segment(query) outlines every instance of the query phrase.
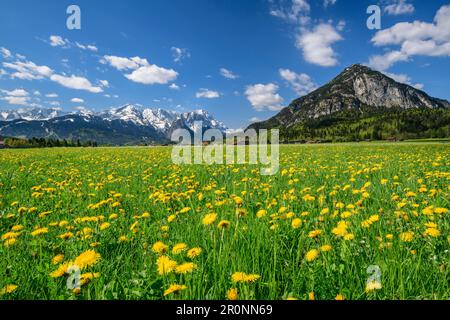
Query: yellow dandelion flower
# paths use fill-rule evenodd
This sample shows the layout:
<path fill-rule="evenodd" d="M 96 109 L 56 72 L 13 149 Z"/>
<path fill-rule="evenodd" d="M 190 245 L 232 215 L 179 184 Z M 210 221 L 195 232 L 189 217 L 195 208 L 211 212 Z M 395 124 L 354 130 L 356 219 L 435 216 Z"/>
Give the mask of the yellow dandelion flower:
<path fill-rule="evenodd" d="M 208 226 L 212 224 L 216 221 L 217 217 L 217 214 L 213 213 L 212 213 L 204 216 L 202 220 L 203 225 Z"/>
<path fill-rule="evenodd" d="M 175 268 L 175 272 L 179 274 L 184 274 L 193 272 L 197 267 L 197 265 L 193 263 L 189 262 L 188 263 L 184 263 L 180 265 L 179 265 Z"/>
<path fill-rule="evenodd" d="M 322 235 L 322 231 L 320 230 L 314 230 L 310 232 L 309 232 L 308 236 L 311 238 L 315 238 L 318 237 L 321 233 Z"/>
<path fill-rule="evenodd" d="M 302 222 L 303 221 L 299 218 L 295 218 L 294 220 L 293 218 L 291 225 L 293 229 L 297 229 L 301 226 Z"/>
<path fill-rule="evenodd" d="M 311 262 L 315 260 L 319 255 L 319 251 L 317 249 L 313 249 L 309 251 L 308 251 L 305 256 L 306 261 Z"/>
<path fill-rule="evenodd" d="M 64 254 L 60 254 L 56 255 L 56 256 L 52 258 L 52 263 L 53 265 L 57 265 L 58 264 L 64 260 Z"/>
<path fill-rule="evenodd" d="M 227 220 L 223 220 L 218 223 L 218 228 L 221 229 L 226 229 L 230 227 L 231 223 L 231 222 Z"/>
<path fill-rule="evenodd" d="M 267 211 L 262 209 L 258 211 L 256 215 L 258 217 L 256 218 L 261 218 L 267 215 Z"/>
<path fill-rule="evenodd" d="M 39 228 L 37 229 L 32 232 L 31 233 L 32 236 L 37 236 L 48 233 L 48 228 Z"/>
<path fill-rule="evenodd" d="M 382 289 L 382 286 L 380 282 L 373 280 L 374 281 L 369 281 L 366 285 L 365 292 L 368 293 L 374 292 L 374 291 Z"/>
<path fill-rule="evenodd" d="M 345 300 L 345 297 L 341 294 L 337 294 L 337 296 L 335 298 L 336 301 L 340 301 Z"/>
<path fill-rule="evenodd" d="M 424 233 L 425 236 L 438 237 L 440 236 L 440 231 L 438 229 L 434 228 L 427 228 Z"/>
<path fill-rule="evenodd" d="M 247 274 L 243 272 L 235 272 L 232 276 L 231 278 L 233 282 L 237 283 L 241 282 L 242 283 L 251 283 L 255 282 L 261 278 L 261 276 L 256 274 Z"/>
<path fill-rule="evenodd" d="M 236 288 L 232 288 L 227 291 L 227 299 L 230 300 L 238 300 L 238 290 Z"/>
<path fill-rule="evenodd" d="M 54 278 L 58 278 L 63 276 L 65 275 L 72 264 L 71 262 L 67 262 L 62 264 L 56 270 L 51 273 L 50 272 L 50 277 Z"/>
<path fill-rule="evenodd" d="M 102 223 L 100 226 L 100 230 L 104 230 L 110 227 L 110 223 L 106 222 Z"/>
<path fill-rule="evenodd" d="M 161 241 L 157 241 L 159 242 L 154 243 L 152 247 L 152 251 L 155 253 L 159 254 L 163 254 L 167 252 L 169 247 L 162 242 Z"/>
<path fill-rule="evenodd" d="M 166 296 L 172 294 L 177 294 L 181 292 L 182 291 L 187 289 L 187 286 L 184 285 L 172 284 L 168 289 L 164 291 L 164 296 Z"/>
<path fill-rule="evenodd" d="M 179 254 L 183 252 L 187 249 L 187 245 L 184 243 L 179 243 L 175 245 L 174 245 L 172 249 L 172 253 L 176 255 L 177 254 Z"/>
<path fill-rule="evenodd" d="M 191 249 L 187 252 L 187 257 L 192 259 L 197 257 L 201 254 L 202 250 L 200 247 L 196 247 Z"/>
<path fill-rule="evenodd" d="M 158 273 L 161 275 L 165 275 L 170 273 L 174 271 L 177 265 L 177 262 L 170 259 L 169 257 L 165 256 L 159 256 L 157 260 L 157 265 Z"/>
<path fill-rule="evenodd" d="M 315 293 L 313 292 L 309 292 L 308 295 L 308 299 L 312 301 L 315 300 Z"/>
<path fill-rule="evenodd" d="M 1 289 L 0 290 L 0 295 L 10 294 L 11 293 L 15 291 L 18 287 L 19 286 L 12 284 L 8 284 L 10 285 L 7 285 Z"/>
<path fill-rule="evenodd" d="M 85 269 L 86 268 L 94 265 L 99 262 L 101 258 L 100 254 L 96 252 L 93 250 L 87 250 L 81 254 L 75 259 L 73 264 L 77 266 L 81 269 Z"/>
<path fill-rule="evenodd" d="M 325 252 L 331 251 L 332 250 L 332 246 L 330 245 L 324 245 L 320 247 L 320 251 Z"/>
<path fill-rule="evenodd" d="M 400 240 L 404 242 L 410 242 L 412 241 L 414 236 L 414 232 L 408 231 L 406 232 L 404 232 L 399 235 Z"/>

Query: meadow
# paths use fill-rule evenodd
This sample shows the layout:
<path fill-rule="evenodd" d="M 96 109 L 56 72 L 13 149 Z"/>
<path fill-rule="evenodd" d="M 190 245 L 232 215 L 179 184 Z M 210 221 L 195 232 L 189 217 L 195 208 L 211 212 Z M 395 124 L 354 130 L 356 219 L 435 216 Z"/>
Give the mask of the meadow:
<path fill-rule="evenodd" d="M 450 203 L 450 144 L 431 142 L 427 143 L 377 143 L 281 146 L 279 172 L 272 176 L 262 176 L 257 165 L 178 166 L 171 163 L 171 147 L 137 148 L 91 148 L 0 150 L 0 299 L 309 299 L 326 300 L 407 299 L 450 299 Z"/>

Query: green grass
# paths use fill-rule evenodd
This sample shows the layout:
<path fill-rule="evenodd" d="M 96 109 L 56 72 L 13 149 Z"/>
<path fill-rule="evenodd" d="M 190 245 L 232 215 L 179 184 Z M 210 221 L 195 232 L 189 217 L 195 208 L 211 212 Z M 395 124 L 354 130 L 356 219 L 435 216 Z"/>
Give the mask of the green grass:
<path fill-rule="evenodd" d="M 8 299 L 225 299 L 229 288 L 237 288 L 240 299 L 284 299 L 289 296 L 305 300 L 312 291 L 317 299 L 333 299 L 340 293 L 347 299 L 450 299 L 449 276 L 449 213 L 437 208 L 449 208 L 450 150 L 444 143 L 362 143 L 362 144 L 281 146 L 280 170 L 275 176 L 261 176 L 256 165 L 175 166 L 170 160 L 171 148 L 121 148 L 0 150 L 0 235 L 5 236 L 15 225 L 24 227 L 13 237 L 17 240 L 11 246 L 4 237 L 0 246 L 0 286 L 17 285 L 16 290 L 0 298 Z M 100 272 L 99 277 L 84 285 L 78 294 L 66 289 L 67 274 L 55 279 L 49 275 L 59 267 L 51 263 L 54 256 L 64 254 L 64 262 L 72 261 L 86 250 L 95 250 L 102 259 L 81 272 Z M 178 263 L 193 262 L 198 267 L 190 274 L 158 274 L 156 262 L 159 255 L 151 249 L 158 240 L 169 246 L 166 255 Z M 381 270 L 381 289 L 366 294 L 367 268 L 376 264 Z M 186 243 L 188 248 L 201 247 L 203 252 L 191 260 L 185 253 L 174 255 L 171 248 L 178 243 Z M 259 275 L 260 279 L 253 283 L 234 283 L 230 278 L 236 271 Z M 332 232 L 340 221 L 345 221 L 354 240 L 345 240 Z M 313 262 L 305 259 L 306 252 L 331 244 L 332 251 L 321 252 Z M 179 295 L 162 295 L 171 284 L 186 285 Z M 217 219 L 210 227 L 202 224 L 203 216 L 216 212 Z M 402 242 L 400 234 L 407 231 L 415 233 L 411 242 Z M 30 235 L 37 227 L 48 228 L 48 233 L 36 236 Z M 231 222 L 229 229 L 221 230 L 216 226 L 223 219 Z M 361 223 L 376 215 L 379 219 L 366 228 Z M 440 232 L 438 237 L 423 235 L 430 227 Z M 295 230 L 291 223 L 296 217 L 302 220 L 301 226 Z M 57 237 L 70 231 L 74 237 L 64 240 Z M 307 235 L 315 229 L 322 233 L 314 239 Z M 82 222 L 78 218 L 97 217 L 97 221 Z M 112 199 L 95 209 L 89 205 Z M 259 210 L 267 210 L 265 217 L 256 217 Z M 101 231 L 100 224 L 110 222 L 110 227 Z M 172 222 L 167 221 L 172 214 L 176 217 Z M 183 208 L 192 208 L 181 214 Z"/>

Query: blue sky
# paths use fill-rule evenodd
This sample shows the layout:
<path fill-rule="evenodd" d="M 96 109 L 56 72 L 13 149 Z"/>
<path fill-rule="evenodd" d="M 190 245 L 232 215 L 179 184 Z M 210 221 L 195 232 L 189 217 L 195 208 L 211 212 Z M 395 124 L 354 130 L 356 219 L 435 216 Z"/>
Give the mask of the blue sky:
<path fill-rule="evenodd" d="M 266 119 L 298 97 L 326 83 L 348 66 L 355 63 L 365 63 L 402 81 L 422 89 L 431 95 L 450 100 L 450 9 L 448 1 L 378 0 L 365 1 L 357 0 L 227 0 L 76 1 L 48 0 L 39 1 L 1 0 L 0 8 L 0 110 L 28 107 L 58 107 L 68 111 L 81 107 L 97 111 L 129 103 L 178 111 L 189 111 L 202 108 L 208 111 L 231 128 L 241 128 L 258 119 Z M 66 9 L 71 3 L 81 7 L 81 30 L 68 30 L 66 26 Z M 380 5 L 382 30 L 370 30 L 366 27 L 367 7 L 372 4 Z"/>

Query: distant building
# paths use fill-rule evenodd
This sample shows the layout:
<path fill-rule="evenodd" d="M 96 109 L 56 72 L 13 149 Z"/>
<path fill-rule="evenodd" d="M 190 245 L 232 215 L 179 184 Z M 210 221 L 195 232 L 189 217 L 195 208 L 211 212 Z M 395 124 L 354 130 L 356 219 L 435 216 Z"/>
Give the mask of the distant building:
<path fill-rule="evenodd" d="M 1 135 L 0 137 L 0 149 L 2 149 L 6 147 L 4 139 Z"/>

